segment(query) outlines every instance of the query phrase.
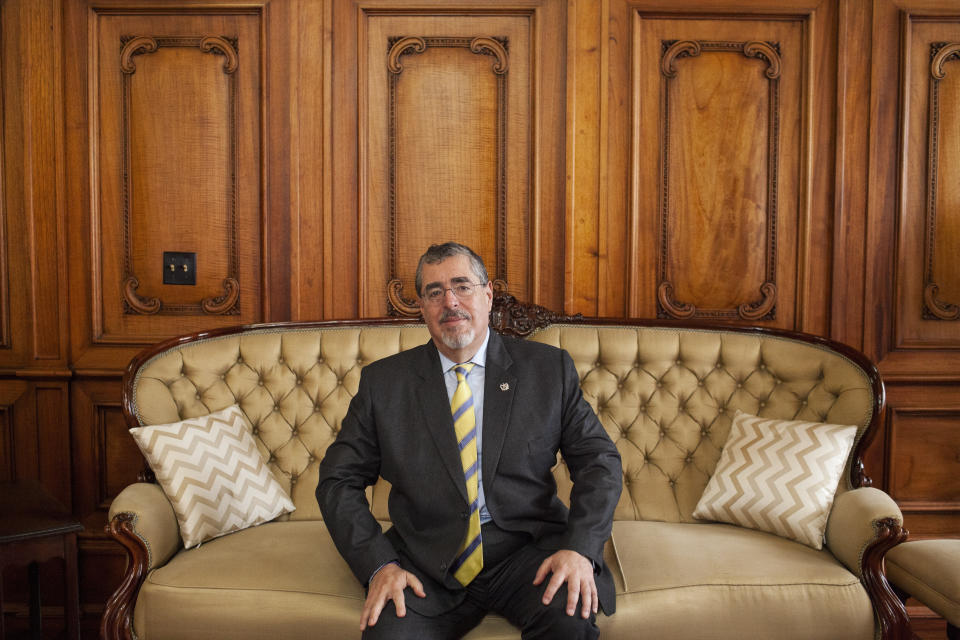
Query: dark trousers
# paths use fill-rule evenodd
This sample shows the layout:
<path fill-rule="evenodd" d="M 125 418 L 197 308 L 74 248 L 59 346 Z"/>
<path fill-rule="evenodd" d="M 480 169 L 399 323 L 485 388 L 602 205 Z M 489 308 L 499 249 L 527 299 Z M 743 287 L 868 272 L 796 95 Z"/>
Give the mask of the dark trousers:
<path fill-rule="evenodd" d="M 503 531 L 490 522 L 482 526 L 484 568 L 466 589 L 467 593 L 464 601 L 452 610 L 434 617 L 419 615 L 408 606 L 404 618 L 397 617 L 393 602 L 388 602 L 375 626 L 366 628 L 363 640 L 449 640 L 460 638 L 480 623 L 488 611 L 500 614 L 520 629 L 524 640 L 545 639 L 586 640 L 600 637 L 593 614 L 587 619 L 581 618 L 579 603 L 574 617 L 566 614 L 567 591 L 565 585 L 558 590 L 550 605 L 544 605 L 541 600 L 550 576 L 538 586 L 533 585 L 534 577 L 542 562 L 554 552 L 541 549 L 532 544 L 527 536 Z M 408 603 L 418 597 L 407 588 L 404 595 Z"/>

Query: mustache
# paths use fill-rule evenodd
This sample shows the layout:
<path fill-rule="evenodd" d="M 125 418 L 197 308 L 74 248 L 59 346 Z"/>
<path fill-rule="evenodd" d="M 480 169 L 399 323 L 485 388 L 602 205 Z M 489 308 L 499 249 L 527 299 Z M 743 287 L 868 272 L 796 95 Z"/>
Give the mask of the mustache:
<path fill-rule="evenodd" d="M 440 317 L 439 321 L 442 322 L 452 319 L 457 318 L 468 320 L 472 320 L 472 316 L 464 310 L 456 309 L 446 309 Z"/>

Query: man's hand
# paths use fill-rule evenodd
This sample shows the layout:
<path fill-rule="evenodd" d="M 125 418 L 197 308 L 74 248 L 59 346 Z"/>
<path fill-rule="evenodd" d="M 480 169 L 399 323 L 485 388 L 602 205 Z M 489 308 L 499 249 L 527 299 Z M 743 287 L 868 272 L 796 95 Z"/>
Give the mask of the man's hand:
<path fill-rule="evenodd" d="M 370 582 L 367 595 L 361 615 L 361 631 L 376 624 L 385 605 L 388 600 L 393 600 L 398 618 L 406 615 L 404 589 L 409 586 L 418 597 L 426 597 L 422 584 L 416 576 L 404 570 L 397 563 L 390 563 L 381 568 L 374 576 Z"/>
<path fill-rule="evenodd" d="M 562 584 L 566 583 L 568 592 L 566 611 L 567 615 L 575 615 L 578 598 L 582 603 L 581 614 L 584 619 L 588 618 L 591 612 L 595 614 L 598 612 L 598 597 L 592 563 L 589 559 L 572 550 L 560 550 L 544 560 L 538 570 L 533 584 L 536 586 L 541 584 L 549 573 L 553 574 L 543 595 L 543 604 L 549 604 Z"/>

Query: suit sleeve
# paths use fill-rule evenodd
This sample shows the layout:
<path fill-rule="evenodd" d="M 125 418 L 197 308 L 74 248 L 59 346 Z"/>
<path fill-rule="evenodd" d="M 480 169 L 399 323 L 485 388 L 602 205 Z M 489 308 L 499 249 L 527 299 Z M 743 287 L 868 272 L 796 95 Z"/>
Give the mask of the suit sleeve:
<path fill-rule="evenodd" d="M 603 565 L 603 545 L 611 534 L 613 515 L 622 490 L 622 467 L 619 453 L 594 412 L 582 395 L 579 378 L 572 360 L 566 351 L 562 351 L 563 382 L 561 452 L 573 480 L 567 529 L 561 542 L 563 548 L 572 549 L 592 560 L 595 566 Z"/>
<path fill-rule="evenodd" d="M 380 454 L 372 403 L 369 378 L 365 369 L 361 374 L 358 392 L 351 402 L 337 439 L 330 445 L 319 466 L 319 477 L 316 495 L 321 512 L 336 547 L 360 582 L 366 585 L 377 569 L 398 558 L 397 552 L 384 534 L 381 526 L 371 513 L 365 492 L 366 487 L 375 483 L 379 475 L 380 465 Z"/>

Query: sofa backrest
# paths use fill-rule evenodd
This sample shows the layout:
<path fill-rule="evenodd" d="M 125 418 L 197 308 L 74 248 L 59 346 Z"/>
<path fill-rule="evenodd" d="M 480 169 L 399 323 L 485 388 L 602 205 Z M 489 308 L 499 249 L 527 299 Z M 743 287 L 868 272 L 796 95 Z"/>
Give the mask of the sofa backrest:
<path fill-rule="evenodd" d="M 534 334 L 528 338 L 566 349 L 572 357 L 580 377 L 582 391 L 621 453 L 625 485 L 614 519 L 694 522 L 692 513 L 716 465 L 736 410 L 763 417 L 857 425 L 860 442 L 874 421 L 883 392 L 878 379 L 833 346 L 772 333 L 700 328 L 558 324 Z M 860 484 L 860 446 L 853 448 L 838 492 Z M 568 495 L 572 485 L 562 466 L 555 472 L 562 495 Z"/>
<path fill-rule="evenodd" d="M 776 334 L 735 330 L 632 325 L 625 323 L 560 323 L 535 332 L 528 338 L 560 347 L 570 352 L 580 376 L 583 393 L 622 454 L 625 486 L 614 518 L 692 522 L 691 513 L 716 464 L 736 409 L 767 417 L 825 421 L 859 426 L 859 440 L 873 423 L 883 394 L 876 374 L 832 346 Z M 278 480 L 288 490 L 297 508 L 291 519 L 315 519 L 321 517 L 314 497 L 318 463 L 337 433 L 359 381 L 360 369 L 367 363 L 426 342 L 430 337 L 424 325 L 396 321 L 352 324 L 266 325 L 172 340 L 131 363 L 124 386 L 124 410 L 130 425 L 161 424 L 203 415 L 238 403 L 251 421 L 258 446 Z M 376 517 L 387 520 L 386 499 L 389 489 L 383 481 L 368 493 Z M 858 482 L 859 461 L 863 446 L 857 446 L 850 458 L 841 491 Z M 566 500 L 572 483 L 561 460 L 555 470 L 560 496 Z"/>

